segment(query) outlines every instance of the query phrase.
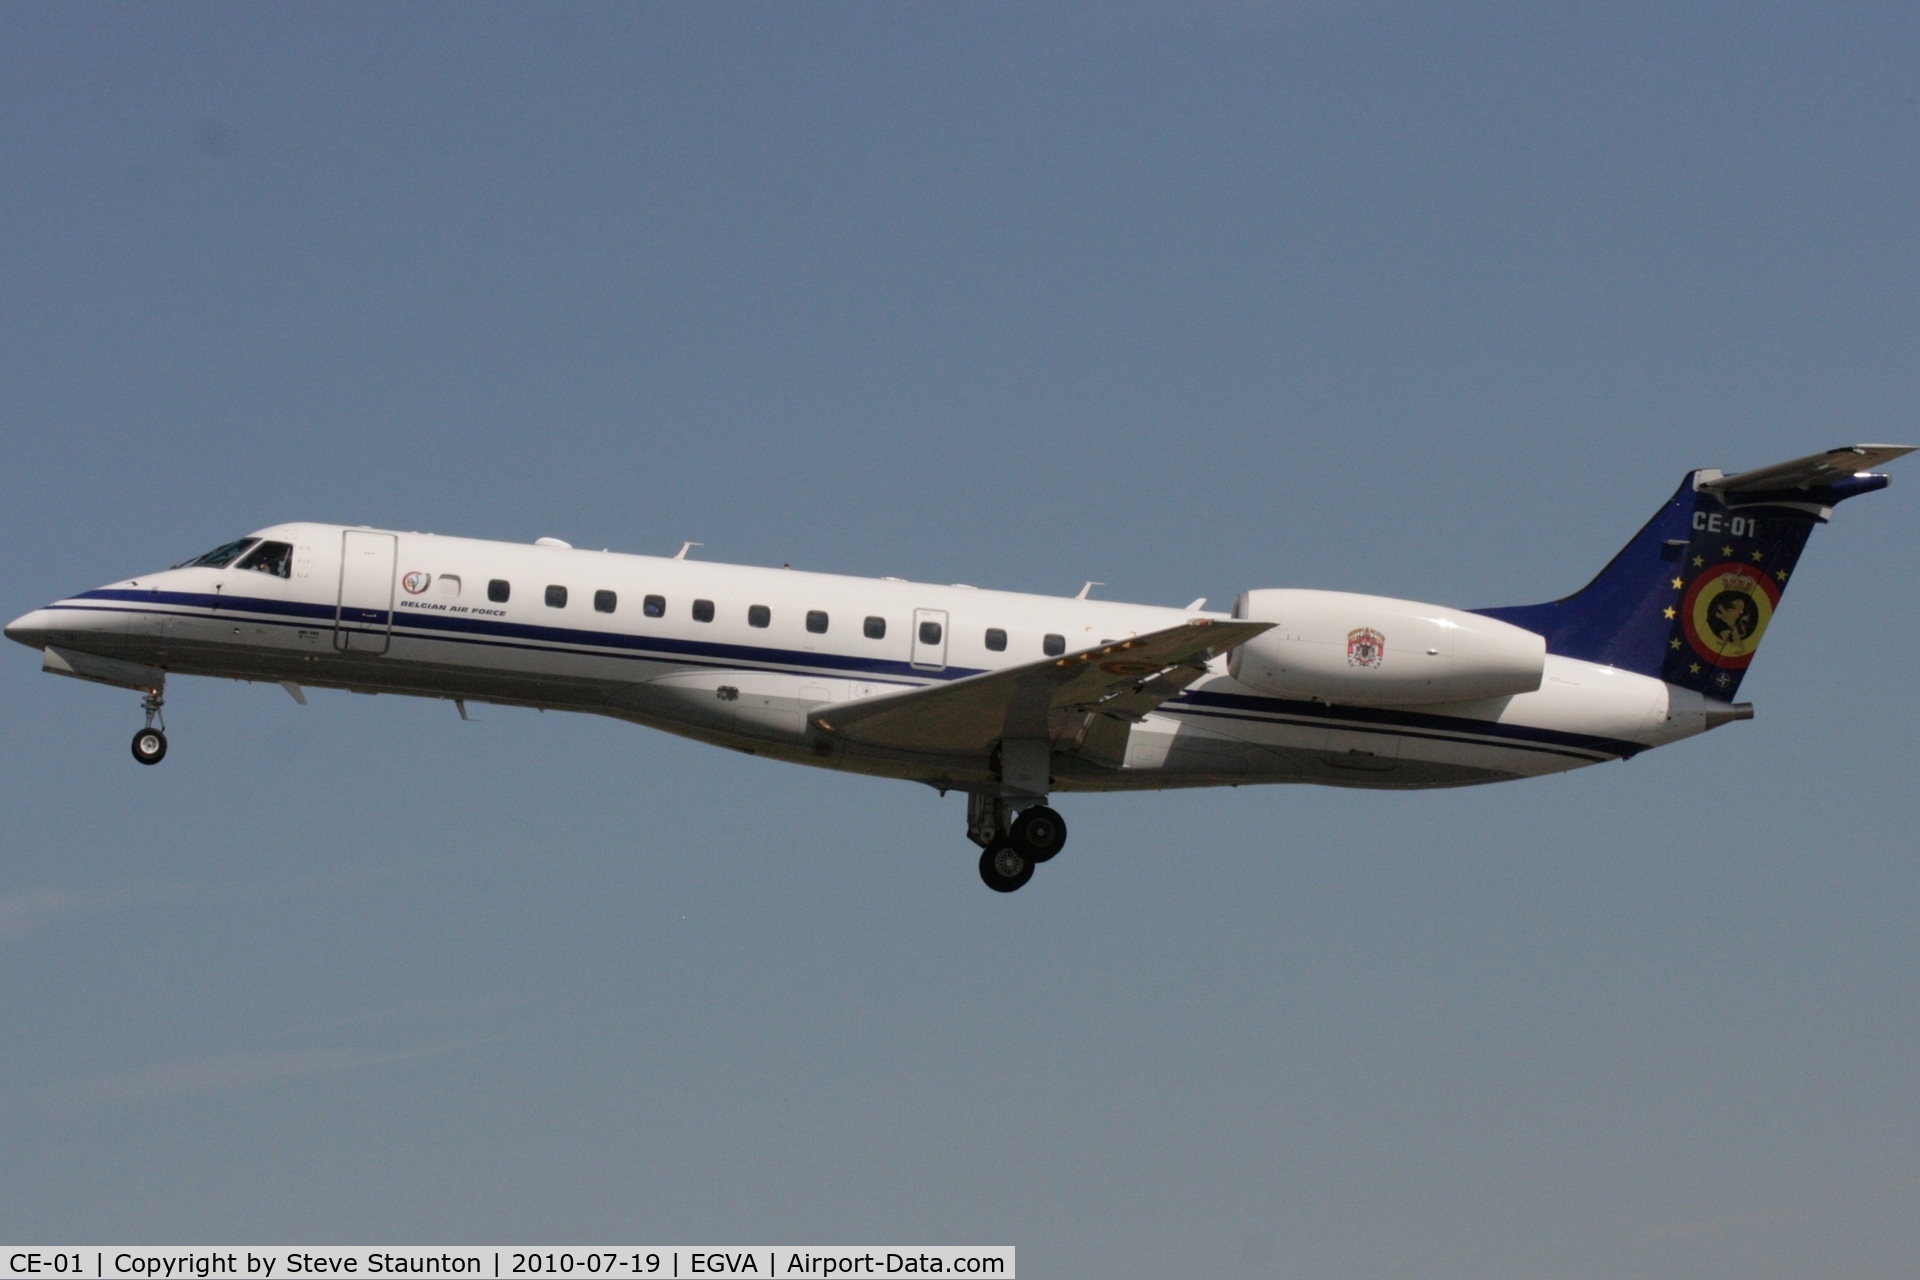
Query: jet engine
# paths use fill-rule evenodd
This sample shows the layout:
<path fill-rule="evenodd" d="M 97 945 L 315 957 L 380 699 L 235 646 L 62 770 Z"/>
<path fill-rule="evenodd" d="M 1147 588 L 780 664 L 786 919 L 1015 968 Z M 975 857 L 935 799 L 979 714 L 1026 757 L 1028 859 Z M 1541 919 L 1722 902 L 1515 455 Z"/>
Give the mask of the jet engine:
<path fill-rule="evenodd" d="M 1474 613 L 1410 601 L 1350 593 L 1300 589 L 1266 589 L 1243 592 L 1234 603 L 1234 618 L 1277 624 L 1230 653 L 1228 670 L 1237 681 L 1263 693 L 1352 705 L 1401 706 L 1465 701 L 1537 691 L 1544 671 L 1545 641 L 1541 635 Z"/>

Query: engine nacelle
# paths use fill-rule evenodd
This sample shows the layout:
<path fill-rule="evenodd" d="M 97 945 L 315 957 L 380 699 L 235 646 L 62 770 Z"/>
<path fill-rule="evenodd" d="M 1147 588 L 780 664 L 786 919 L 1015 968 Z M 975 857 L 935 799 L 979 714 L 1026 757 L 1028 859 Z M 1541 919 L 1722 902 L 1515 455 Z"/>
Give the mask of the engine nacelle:
<path fill-rule="evenodd" d="M 1243 592 L 1234 605 L 1234 618 L 1278 624 L 1230 653 L 1229 670 L 1236 680 L 1263 693 L 1355 705 L 1396 706 L 1454 702 L 1532 692 L 1541 687 L 1546 649 L 1544 637 L 1510 624 L 1465 611 L 1404 600 L 1340 592 L 1299 589 L 1268 589 Z"/>

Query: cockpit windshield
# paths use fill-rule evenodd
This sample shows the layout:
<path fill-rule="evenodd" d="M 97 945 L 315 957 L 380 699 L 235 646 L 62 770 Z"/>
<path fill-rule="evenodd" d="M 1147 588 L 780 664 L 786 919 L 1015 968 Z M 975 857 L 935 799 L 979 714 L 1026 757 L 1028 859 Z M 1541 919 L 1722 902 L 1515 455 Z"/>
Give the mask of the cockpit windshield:
<path fill-rule="evenodd" d="M 202 555 L 174 566 L 172 568 L 199 567 L 226 567 L 256 544 L 260 540 L 253 538 L 244 538 L 223 545 Z"/>
<path fill-rule="evenodd" d="M 289 578 L 293 547 L 289 543 L 274 541 L 265 541 L 260 543 L 244 556 L 235 567 L 271 574 L 283 578 Z"/>

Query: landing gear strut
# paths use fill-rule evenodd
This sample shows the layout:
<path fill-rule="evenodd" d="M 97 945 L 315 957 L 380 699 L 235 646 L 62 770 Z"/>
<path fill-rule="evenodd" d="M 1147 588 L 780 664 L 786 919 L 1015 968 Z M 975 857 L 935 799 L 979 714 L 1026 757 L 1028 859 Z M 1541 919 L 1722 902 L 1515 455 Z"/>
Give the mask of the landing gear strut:
<path fill-rule="evenodd" d="M 1061 815 L 1044 804 L 1033 805 L 1014 815 L 1008 799 L 973 792 L 968 798 L 968 836 L 983 848 L 978 869 L 984 883 L 996 892 L 1011 893 L 1029 882 L 1037 865 L 1054 857 L 1064 846 L 1068 829 Z"/>
<path fill-rule="evenodd" d="M 145 765 L 155 765 L 163 759 L 167 751 L 167 741 L 164 731 L 164 719 L 161 714 L 163 699 L 159 692 L 149 692 L 143 702 L 147 726 L 135 734 L 130 747 L 135 760 Z"/>

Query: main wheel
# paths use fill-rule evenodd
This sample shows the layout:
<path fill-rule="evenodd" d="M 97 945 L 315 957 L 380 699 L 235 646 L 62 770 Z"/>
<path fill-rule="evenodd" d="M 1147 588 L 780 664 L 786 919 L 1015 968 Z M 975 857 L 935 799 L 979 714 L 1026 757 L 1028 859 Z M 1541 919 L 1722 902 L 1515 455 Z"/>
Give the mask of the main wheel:
<path fill-rule="evenodd" d="M 132 741 L 131 748 L 134 758 L 144 765 L 153 765 L 159 763 L 164 757 L 167 751 L 167 742 L 163 732 L 153 728 L 146 728 L 136 733 Z"/>
<path fill-rule="evenodd" d="M 1037 805 L 1022 811 L 1012 824 L 1008 840 L 1036 863 L 1049 860 L 1063 848 L 1067 837 L 1066 823 L 1059 813 L 1044 805 Z"/>
<path fill-rule="evenodd" d="M 983 850 L 979 863 L 979 872 L 983 881 L 989 888 L 1002 893 L 1010 893 L 1022 887 L 1032 878 L 1036 863 L 1009 843 L 999 842 Z"/>

